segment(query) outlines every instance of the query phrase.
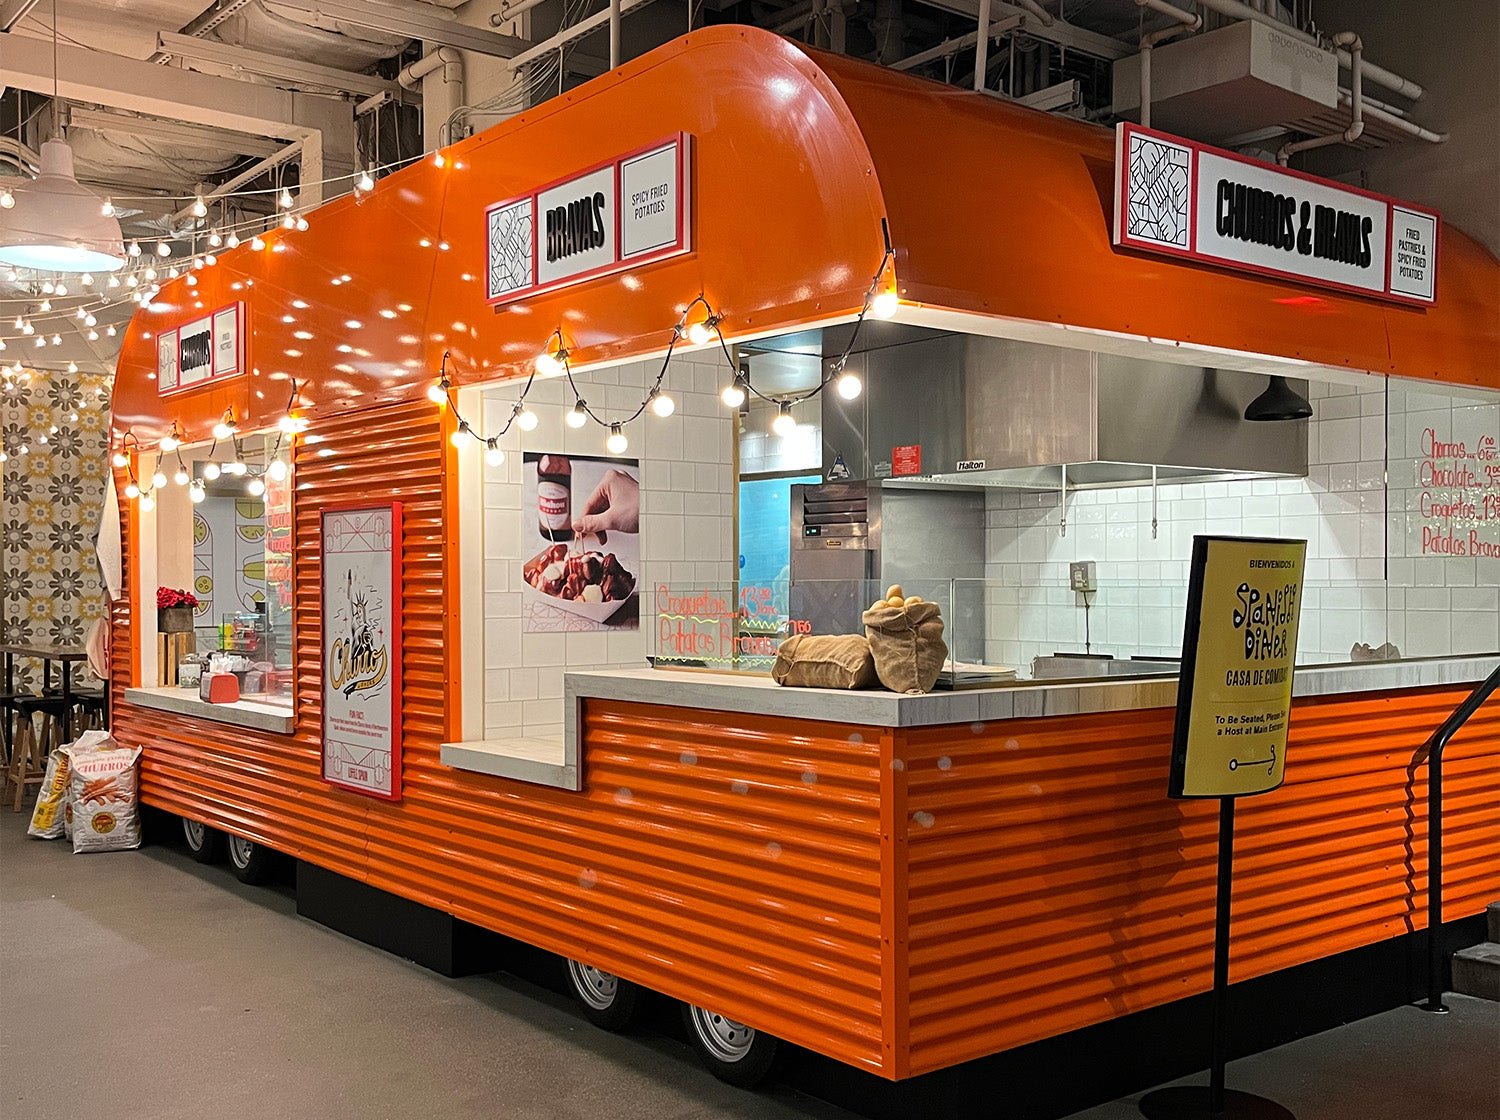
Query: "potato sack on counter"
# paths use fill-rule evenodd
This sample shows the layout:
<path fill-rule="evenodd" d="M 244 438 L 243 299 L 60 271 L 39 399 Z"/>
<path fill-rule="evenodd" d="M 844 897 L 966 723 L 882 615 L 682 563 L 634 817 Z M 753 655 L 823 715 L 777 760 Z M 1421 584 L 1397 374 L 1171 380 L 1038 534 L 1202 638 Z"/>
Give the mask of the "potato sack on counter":
<path fill-rule="evenodd" d="M 944 628 L 938 604 L 926 601 L 917 596 L 905 597 L 899 584 L 887 589 L 886 598 L 875 602 L 862 616 L 877 676 L 884 688 L 903 693 L 927 693 L 933 688 L 949 654 L 942 635 Z"/>
<path fill-rule="evenodd" d="M 845 689 L 869 688 L 877 684 L 877 676 L 869 641 L 861 635 L 796 635 L 781 642 L 772 671 L 772 677 L 778 684 L 796 687 L 811 687 Z"/>

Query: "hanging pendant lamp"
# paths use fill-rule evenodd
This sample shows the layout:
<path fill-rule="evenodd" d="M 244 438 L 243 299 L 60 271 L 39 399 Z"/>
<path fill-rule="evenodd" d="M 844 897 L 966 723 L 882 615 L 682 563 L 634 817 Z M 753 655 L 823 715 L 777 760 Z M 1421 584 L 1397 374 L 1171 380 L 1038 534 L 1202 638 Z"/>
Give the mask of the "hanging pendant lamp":
<path fill-rule="evenodd" d="M 20 180 L 11 187 L 15 205 L 0 211 L 0 262 L 18 267 L 57 272 L 107 272 L 122 268 L 126 259 L 120 225 L 116 217 L 104 215 L 102 198 L 77 182 L 74 174 L 72 149 L 62 139 L 51 139 L 41 146 L 40 171 L 35 180 Z"/>
<path fill-rule="evenodd" d="M 1313 413 L 1311 404 L 1291 387 L 1284 376 L 1271 375 L 1268 387 L 1245 408 L 1244 417 L 1247 421 L 1283 421 L 1310 418 Z"/>

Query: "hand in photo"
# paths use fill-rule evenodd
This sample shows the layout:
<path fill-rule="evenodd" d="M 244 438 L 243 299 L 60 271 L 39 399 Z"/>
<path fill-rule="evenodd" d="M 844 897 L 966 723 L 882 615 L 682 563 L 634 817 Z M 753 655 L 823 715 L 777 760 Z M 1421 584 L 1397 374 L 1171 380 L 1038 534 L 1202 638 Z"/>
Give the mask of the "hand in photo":
<path fill-rule="evenodd" d="M 617 469 L 610 469 L 586 501 L 581 514 L 572 522 L 576 536 L 596 535 L 602 545 L 607 542 L 607 531 L 614 530 L 635 534 L 639 532 L 639 483 L 629 475 Z"/>

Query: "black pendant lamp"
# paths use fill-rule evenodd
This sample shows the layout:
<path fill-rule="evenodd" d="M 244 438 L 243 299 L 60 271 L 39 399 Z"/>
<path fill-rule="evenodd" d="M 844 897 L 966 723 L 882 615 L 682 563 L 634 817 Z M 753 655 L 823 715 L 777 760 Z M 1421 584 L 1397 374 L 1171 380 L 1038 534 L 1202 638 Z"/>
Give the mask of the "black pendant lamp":
<path fill-rule="evenodd" d="M 1309 401 L 1292 389 L 1284 376 L 1272 375 L 1268 387 L 1245 408 L 1244 419 L 1248 421 L 1283 421 L 1309 418 L 1314 413 Z"/>

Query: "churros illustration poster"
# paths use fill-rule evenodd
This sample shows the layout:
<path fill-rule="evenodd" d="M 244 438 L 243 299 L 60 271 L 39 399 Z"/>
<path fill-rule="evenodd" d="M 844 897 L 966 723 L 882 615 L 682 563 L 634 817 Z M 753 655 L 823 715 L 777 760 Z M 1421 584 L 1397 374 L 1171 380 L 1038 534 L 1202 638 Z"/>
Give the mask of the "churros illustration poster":
<path fill-rule="evenodd" d="M 322 657 L 323 777 L 328 782 L 379 797 L 396 800 L 400 795 L 401 762 L 399 713 L 401 680 L 400 577 L 401 507 L 399 502 L 380 506 L 324 510 L 322 517 Z"/>

